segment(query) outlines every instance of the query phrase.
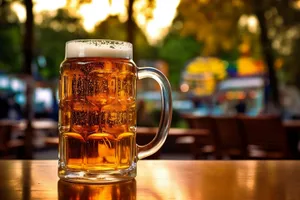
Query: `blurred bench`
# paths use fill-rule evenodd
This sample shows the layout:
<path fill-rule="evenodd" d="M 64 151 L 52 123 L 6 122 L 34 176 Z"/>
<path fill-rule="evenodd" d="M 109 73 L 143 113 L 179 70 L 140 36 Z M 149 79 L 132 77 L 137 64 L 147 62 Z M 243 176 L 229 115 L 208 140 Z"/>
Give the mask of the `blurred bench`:
<path fill-rule="evenodd" d="M 0 158 L 6 159 L 13 158 L 20 158 L 22 151 L 24 148 L 24 141 L 20 139 L 12 139 L 12 131 L 13 127 L 11 124 L 1 123 L 0 124 Z"/>
<path fill-rule="evenodd" d="M 287 127 L 292 128 L 300 127 L 300 122 L 290 122 L 286 123 L 282 122 L 279 116 L 266 116 L 248 117 L 244 116 L 226 117 L 197 116 L 193 115 L 184 115 L 182 116 L 192 128 L 208 128 L 211 134 L 212 142 L 208 141 L 207 145 L 213 144 L 214 146 L 216 158 L 221 158 L 234 156 L 239 159 L 249 158 L 252 159 L 285 159 L 290 158 L 290 146 L 288 146 L 287 138 L 288 136 L 286 131 Z M 203 144 L 196 144 L 200 153 L 201 153 Z"/>

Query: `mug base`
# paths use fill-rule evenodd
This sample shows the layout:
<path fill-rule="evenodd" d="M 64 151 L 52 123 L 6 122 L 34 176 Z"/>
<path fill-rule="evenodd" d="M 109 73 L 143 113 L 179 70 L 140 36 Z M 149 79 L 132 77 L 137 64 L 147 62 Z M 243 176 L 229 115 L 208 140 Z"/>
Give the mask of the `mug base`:
<path fill-rule="evenodd" d="M 73 170 L 65 168 L 60 166 L 58 170 L 58 177 L 64 181 L 80 183 L 93 183 L 93 184 L 97 183 L 101 184 L 102 183 L 112 183 L 116 182 L 132 180 L 136 177 L 136 164 L 133 164 L 132 166 L 126 169 L 118 170 L 114 170 L 100 171 L 92 170 L 94 171 L 89 170 L 87 171 L 83 170 L 77 171 L 79 170 Z"/>

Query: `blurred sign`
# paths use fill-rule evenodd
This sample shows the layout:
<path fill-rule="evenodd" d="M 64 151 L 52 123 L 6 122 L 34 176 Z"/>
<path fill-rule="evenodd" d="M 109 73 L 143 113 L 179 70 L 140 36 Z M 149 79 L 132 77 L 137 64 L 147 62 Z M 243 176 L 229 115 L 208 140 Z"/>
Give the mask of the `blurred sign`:
<path fill-rule="evenodd" d="M 265 72 L 264 67 L 264 65 L 262 61 L 257 61 L 249 57 L 241 57 L 241 58 L 237 60 L 238 76 L 242 76 L 257 75 L 262 74 Z"/>
<path fill-rule="evenodd" d="M 212 73 L 216 78 L 217 79 L 224 79 L 226 76 L 226 67 L 227 63 L 217 58 L 209 57 L 207 58 L 199 57 L 195 59 L 186 67 L 186 72 L 187 74 L 196 75 L 194 74 L 200 75 L 204 73 Z"/>
<path fill-rule="evenodd" d="M 226 67 L 227 63 L 219 59 L 211 57 L 206 58 L 198 57 L 188 64 L 182 76 L 182 83 L 180 88 L 182 92 L 188 92 L 195 96 L 201 97 L 202 96 L 208 96 L 212 94 L 215 90 L 216 86 L 216 81 L 224 79 L 226 76 Z"/>

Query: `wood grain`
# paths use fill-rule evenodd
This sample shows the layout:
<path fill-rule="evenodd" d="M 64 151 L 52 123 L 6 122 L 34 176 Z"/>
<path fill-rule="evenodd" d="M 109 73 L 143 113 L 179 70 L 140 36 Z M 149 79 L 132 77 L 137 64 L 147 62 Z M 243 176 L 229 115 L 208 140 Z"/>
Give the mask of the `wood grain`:
<path fill-rule="evenodd" d="M 192 200 L 199 199 L 238 199 L 253 199 L 258 200 L 273 199 L 271 200 L 299 199 L 300 195 L 300 161 L 162 161 L 156 161 L 148 160 L 138 162 L 138 175 L 136 179 L 132 181 L 113 184 L 97 185 L 85 184 L 74 184 L 58 180 L 57 175 L 57 161 L 0 161 L 0 199 L 6 200 L 15 199 L 118 199 L 126 200 L 141 199 L 151 199 L 155 200 L 166 199 Z"/>

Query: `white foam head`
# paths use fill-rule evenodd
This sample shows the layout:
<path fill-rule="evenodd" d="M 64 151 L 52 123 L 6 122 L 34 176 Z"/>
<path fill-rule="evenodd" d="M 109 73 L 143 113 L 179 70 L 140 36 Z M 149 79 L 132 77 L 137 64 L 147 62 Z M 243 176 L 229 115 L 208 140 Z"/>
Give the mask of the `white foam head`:
<path fill-rule="evenodd" d="M 66 43 L 65 56 L 67 58 L 88 57 L 96 57 L 115 58 L 119 58 L 132 59 L 132 44 L 128 42 L 118 41 L 114 40 L 96 39 L 85 39 L 81 40 L 75 40 L 69 41 Z"/>

